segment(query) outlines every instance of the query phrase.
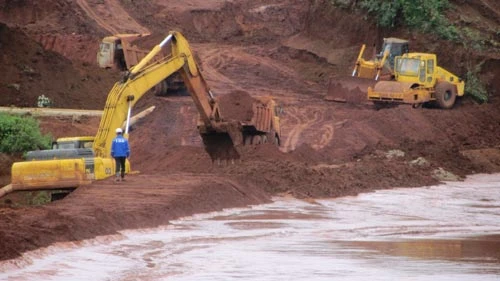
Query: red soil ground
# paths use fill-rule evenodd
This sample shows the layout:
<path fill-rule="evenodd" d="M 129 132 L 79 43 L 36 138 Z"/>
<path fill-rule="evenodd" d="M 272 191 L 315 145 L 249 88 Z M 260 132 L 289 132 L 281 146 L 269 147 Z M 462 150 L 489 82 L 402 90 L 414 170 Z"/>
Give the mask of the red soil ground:
<path fill-rule="evenodd" d="M 196 129 L 197 113 L 191 98 L 183 96 L 158 97 L 148 93 L 137 105 L 136 112 L 154 104 L 156 110 L 134 127 L 130 134 L 132 169 L 141 173 L 129 175 L 127 181 L 118 185 L 108 180 L 81 187 L 62 200 L 40 207 L 21 207 L 9 206 L 0 208 L 0 259 L 11 259 L 27 251 L 57 242 L 85 239 L 127 228 L 152 227 L 184 215 L 267 202 L 272 196 L 287 194 L 300 198 L 335 197 L 384 188 L 421 186 L 438 183 L 434 173 L 439 167 L 461 177 L 474 173 L 500 172 L 500 104 L 499 91 L 500 53 L 495 45 L 486 43 L 483 49 L 474 52 L 464 48 L 465 43 L 443 42 L 432 36 L 401 30 L 383 30 L 366 20 L 360 10 L 330 8 L 327 2 L 290 0 L 230 1 L 175 0 L 171 1 L 120 1 L 116 0 L 94 1 L 11 1 L 0 1 L 0 38 L 1 106 L 35 106 L 37 97 L 42 94 L 52 99 L 58 108 L 102 109 L 108 92 L 121 74 L 100 69 L 94 63 L 100 37 L 117 32 L 152 32 L 143 44 L 156 44 L 171 30 L 178 30 L 187 37 L 202 66 L 204 75 L 217 97 L 236 92 L 259 96 L 272 95 L 282 107 L 282 144 L 279 150 L 273 145 L 239 147 L 242 158 L 235 163 L 213 164 L 204 149 Z M 478 104 L 468 97 L 462 97 L 452 111 L 427 108 L 416 109 L 403 105 L 377 110 L 370 104 L 325 102 L 329 78 L 348 75 L 361 44 L 380 44 L 384 35 L 410 38 L 411 49 L 437 53 L 441 65 L 462 77 L 470 66 L 484 61 L 480 77 L 489 85 L 490 103 Z M 449 15 L 455 22 L 474 26 L 492 42 L 499 39 L 487 31 L 499 29 L 499 5 L 495 0 L 457 1 L 460 17 Z M 56 138 L 62 136 L 95 135 L 99 118 L 41 118 L 41 129 Z M 0 185 L 9 183 L 10 166 L 18 157 L 0 154 Z M 403 150 L 403 155 L 391 157 L 390 150 Z M 421 165 L 410 164 L 421 157 L 427 161 Z"/>

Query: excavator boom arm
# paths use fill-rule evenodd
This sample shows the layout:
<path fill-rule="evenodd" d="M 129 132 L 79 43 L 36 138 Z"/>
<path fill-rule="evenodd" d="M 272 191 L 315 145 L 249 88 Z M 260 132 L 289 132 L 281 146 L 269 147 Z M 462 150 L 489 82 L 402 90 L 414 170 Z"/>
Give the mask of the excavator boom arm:
<path fill-rule="evenodd" d="M 179 32 L 171 32 L 160 44 L 154 47 L 151 51 L 139 64 L 132 68 L 130 72 L 124 80 L 116 83 L 108 95 L 103 114 L 94 143 L 94 149 L 96 157 L 109 157 L 112 139 L 114 138 L 114 130 L 122 125 L 127 118 L 129 110 L 146 92 L 165 79 L 177 71 L 181 73 L 203 121 L 207 127 L 212 126 L 211 120 L 214 119 L 214 114 L 212 98 L 207 84 L 199 72 L 195 61 L 186 39 Z M 172 43 L 172 56 L 167 57 L 153 64 L 147 64 L 170 40 Z"/>
<path fill-rule="evenodd" d="M 115 84 L 108 95 L 99 127 L 93 143 L 93 149 L 86 148 L 82 150 L 78 148 L 68 150 L 58 149 L 49 150 L 38 153 L 29 161 L 15 162 L 12 167 L 12 185 L 8 192 L 19 190 L 66 188 L 75 188 L 94 179 L 105 179 L 113 174 L 114 162 L 110 154 L 112 141 L 116 128 L 121 128 L 127 119 L 127 129 L 132 107 L 137 103 L 140 98 L 156 85 L 177 72 L 181 75 L 197 108 L 200 118 L 197 126 L 205 148 L 212 160 L 235 160 L 240 156 L 235 146 L 243 143 L 244 134 L 256 140 L 265 140 L 269 136 L 279 145 L 279 119 L 275 114 L 275 105 L 273 101 L 268 99 L 264 100 L 259 99 L 252 101 L 253 115 L 251 119 L 239 120 L 225 120 L 221 117 L 219 100 L 215 100 L 206 82 L 199 71 L 186 39 L 180 33 L 172 32 L 158 45 L 153 48 L 123 79 Z M 158 61 L 156 56 L 168 42 L 172 43 L 172 56 L 163 56 Z M 126 164 L 126 169 L 130 172 L 130 165 Z M 79 137 L 78 139 L 93 139 Z"/>

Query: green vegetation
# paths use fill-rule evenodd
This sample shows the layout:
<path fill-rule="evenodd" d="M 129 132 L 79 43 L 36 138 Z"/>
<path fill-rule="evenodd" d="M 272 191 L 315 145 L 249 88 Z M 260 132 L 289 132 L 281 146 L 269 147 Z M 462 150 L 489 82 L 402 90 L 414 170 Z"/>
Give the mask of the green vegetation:
<path fill-rule="evenodd" d="M 42 135 L 38 121 L 31 117 L 21 117 L 0 113 L 0 152 L 7 153 L 18 153 L 33 150 L 50 148 L 52 137 L 49 135 Z"/>
<path fill-rule="evenodd" d="M 450 24 L 444 14 L 446 10 L 450 7 L 448 0 L 421 0 L 416 2 L 415 0 L 363 0 L 359 1 L 347 0 L 331 0 L 332 4 L 338 7 L 358 7 L 366 10 L 376 18 L 378 25 L 385 27 L 405 26 L 423 32 L 432 32 L 448 40 L 456 40 L 459 38 L 458 31 L 454 26 Z"/>
<path fill-rule="evenodd" d="M 488 102 L 488 93 L 486 87 L 483 82 L 479 79 L 478 75 L 480 72 L 482 64 L 479 64 L 474 67 L 470 68 L 466 74 L 465 81 L 465 94 L 472 96 L 476 100 L 482 103 Z"/>
<path fill-rule="evenodd" d="M 342 8 L 347 8 L 351 6 L 355 5 L 355 1 L 351 0 L 330 0 L 330 1 L 334 6 Z"/>
<path fill-rule="evenodd" d="M 465 27 L 461 29 L 461 35 L 462 39 L 461 41 L 463 45 L 466 49 L 473 49 L 477 51 L 481 51 L 483 50 L 485 46 L 486 38 L 483 37 L 479 31 L 469 27 Z"/>

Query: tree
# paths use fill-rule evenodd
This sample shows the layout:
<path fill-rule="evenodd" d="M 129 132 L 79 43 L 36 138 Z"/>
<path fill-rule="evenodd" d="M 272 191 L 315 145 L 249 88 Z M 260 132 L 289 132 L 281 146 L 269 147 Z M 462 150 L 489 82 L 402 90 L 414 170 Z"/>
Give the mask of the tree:
<path fill-rule="evenodd" d="M 52 137 L 49 135 L 42 135 L 38 121 L 31 117 L 21 117 L 0 113 L 0 152 L 7 153 L 16 153 L 30 151 L 30 150 L 45 149 L 50 148 Z"/>

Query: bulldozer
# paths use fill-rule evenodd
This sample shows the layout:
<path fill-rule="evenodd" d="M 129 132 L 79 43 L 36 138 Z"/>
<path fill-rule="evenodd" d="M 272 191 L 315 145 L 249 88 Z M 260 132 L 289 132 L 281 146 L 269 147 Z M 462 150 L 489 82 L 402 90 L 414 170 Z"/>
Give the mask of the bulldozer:
<path fill-rule="evenodd" d="M 394 77 L 394 58 L 401 55 L 409 52 L 409 45 L 408 40 L 392 37 L 388 38 L 384 38 L 381 51 L 375 55 L 369 60 L 363 59 L 367 45 L 363 44 L 356 60 L 354 68 L 351 77 L 331 78 L 330 77 L 327 94 L 324 98 L 329 101 L 341 102 L 360 103 L 366 102 L 366 95 L 368 87 L 372 86 L 379 80 L 392 80 Z"/>
<path fill-rule="evenodd" d="M 363 57 L 366 46 L 364 43 L 362 46 L 359 55 L 358 55 L 352 75 L 354 77 L 366 78 L 375 80 L 379 80 L 380 77 L 383 70 L 387 70 L 392 76 L 394 72 L 394 58 L 401 55 L 409 52 L 409 45 L 407 40 L 392 37 L 383 39 L 382 51 L 376 55 L 372 60 L 365 60 Z"/>
<path fill-rule="evenodd" d="M 115 163 L 110 154 L 112 140 L 116 128 L 124 128 L 124 134 L 128 139 L 132 108 L 150 89 L 176 72 L 180 73 L 199 114 L 197 128 L 207 152 L 212 160 L 234 160 L 240 157 L 236 147 L 245 144 L 259 144 L 269 140 L 279 146 L 281 137 L 279 111 L 274 100 L 270 97 L 252 98 L 250 104 L 246 103 L 251 114 L 242 120 L 225 118 L 219 101 L 210 89 L 198 67 L 187 41 L 181 33 L 172 31 L 161 43 L 157 45 L 136 65 L 132 67 L 120 81 L 116 82 L 109 92 L 97 132 L 96 137 L 72 137 L 59 139 L 51 150 L 32 152 L 29 160 L 14 163 L 12 167 L 12 180 L 7 192 L 26 190 L 72 189 L 95 180 L 103 179 L 114 175 Z M 172 54 L 156 61 L 151 62 L 165 47 L 170 42 Z M 130 161 L 126 161 L 126 173 L 131 172 Z M 0 188 L 0 196 L 5 193 Z M 232 108 L 236 113 L 240 110 Z"/>
<path fill-rule="evenodd" d="M 376 104 L 399 103 L 411 104 L 415 108 L 427 103 L 432 103 L 443 109 L 449 109 L 453 108 L 457 97 L 463 96 L 465 85 L 464 81 L 454 74 L 437 65 L 437 58 L 436 54 L 424 53 L 407 53 L 400 56 L 395 57 L 394 68 L 395 81 L 380 81 L 373 87 L 368 87 L 368 99 Z"/>

